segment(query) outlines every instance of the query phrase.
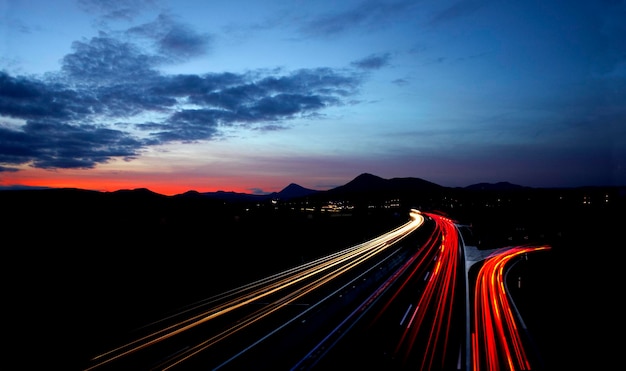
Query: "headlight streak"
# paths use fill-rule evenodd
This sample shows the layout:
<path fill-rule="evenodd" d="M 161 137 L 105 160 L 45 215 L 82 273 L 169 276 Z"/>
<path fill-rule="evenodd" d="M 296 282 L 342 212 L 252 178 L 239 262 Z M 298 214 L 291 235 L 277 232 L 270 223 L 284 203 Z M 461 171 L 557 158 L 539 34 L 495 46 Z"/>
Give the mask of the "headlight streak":
<path fill-rule="evenodd" d="M 474 298 L 473 331 L 471 335 L 472 348 L 472 370 L 498 370 L 504 368 L 510 370 L 531 370 L 531 365 L 524 348 L 524 343 L 518 328 L 515 316 L 506 290 L 504 269 L 516 257 L 531 252 L 550 249 L 546 244 L 537 246 L 524 246 L 506 247 L 495 251 L 486 258 L 477 275 Z"/>
<path fill-rule="evenodd" d="M 367 326 L 365 331 L 384 325 L 387 311 L 403 297 L 413 298 L 399 320 L 401 328 L 390 354 L 392 362 L 401 369 L 414 367 L 421 370 L 437 370 L 446 369 L 445 365 L 448 348 L 456 345 L 451 345 L 449 340 L 452 329 L 453 308 L 455 300 L 457 275 L 461 266 L 458 233 L 453 221 L 436 214 L 423 213 L 435 222 L 435 227 L 425 242 L 390 279 L 394 281 L 393 292 L 391 290 Z"/>
<path fill-rule="evenodd" d="M 304 357 L 294 366 L 290 370 L 305 370 L 314 367 L 319 360 L 330 350 L 371 307 L 373 303 L 380 299 L 381 295 L 387 291 L 410 266 L 414 264 L 415 260 L 422 255 L 420 250 L 414 254 L 386 280 L 379 286 L 377 290 L 362 303 L 321 341 Z M 411 308 L 410 305 L 405 314 L 406 316 Z M 385 309 L 392 301 L 388 300 Z M 378 311 L 379 316 L 384 310 Z"/>
<path fill-rule="evenodd" d="M 313 304 L 309 308 L 288 321 L 271 332 L 266 337 L 271 335 L 290 323 L 296 320 L 322 303 L 340 292 L 350 285 L 352 285 L 364 276 L 379 266 L 399 252 L 403 248 L 399 248 L 391 254 L 387 256 L 378 263 L 330 294 L 321 300 Z M 343 327 L 347 321 L 351 317 L 357 312 L 362 311 L 374 301 L 376 294 L 374 294 L 353 312 L 337 328 Z M 313 353 L 317 351 L 318 345 L 294 367 L 291 369 L 294 370 L 300 368 L 303 361 L 307 361 L 307 358 Z M 247 348 L 215 368 L 212 370 L 217 370 L 247 350 Z M 332 335 L 336 334 L 336 331 L 333 332 L 324 339 L 320 344 L 323 344 L 329 340 Z M 249 347 L 251 347 L 264 339 L 265 337 L 258 340 Z"/>
<path fill-rule="evenodd" d="M 413 266 L 413 270 L 409 274 L 409 276 L 415 276 L 418 269 L 423 269 L 425 265 L 425 261 L 428 257 L 429 250 L 427 247 L 434 243 L 438 237 L 438 230 L 435 230 L 435 232 L 429 236 L 429 239 L 425 246 L 414 253 L 409 260 L 392 276 L 393 282 L 399 279 L 400 275 L 406 273 L 411 266 Z M 382 314 L 386 312 L 391 304 L 404 289 L 410 280 L 406 278 L 399 288 L 395 290 L 394 294 L 392 296 L 386 303 L 381 310 L 379 310 L 377 315 L 373 322 L 376 322 Z M 417 261 L 418 257 L 421 260 Z"/>
<path fill-rule="evenodd" d="M 379 245 L 376 250 L 371 251 L 344 267 L 308 284 L 304 287 L 293 292 L 249 315 L 227 330 L 208 340 L 195 346 L 186 352 L 186 356 L 183 357 L 163 370 L 168 369 L 186 360 L 229 336 L 246 327 L 250 324 L 258 320 L 263 318 L 281 308 L 289 304 L 325 284 L 361 263 L 386 248 L 384 245 Z"/>
<path fill-rule="evenodd" d="M 84 370 L 89 371 L 105 365 L 175 336 L 218 317 L 290 288 L 295 291 L 285 293 L 283 297 L 276 299 L 269 305 L 248 315 L 231 327 L 190 348 L 183 351 L 171 360 L 168 368 L 188 359 L 209 347 L 307 294 L 373 257 L 397 242 L 422 225 L 424 218 L 419 211 L 410 210 L 410 221 L 393 230 L 368 241 L 316 260 L 234 289 L 200 302 L 196 305 L 167 318 L 171 320 L 193 311 L 197 311 L 211 305 L 216 305 L 198 314 L 183 320 L 92 358 L 96 363 Z M 308 283 L 303 281 L 311 279 L 318 275 L 322 276 Z M 151 324 L 156 325 L 166 319 Z M 297 286 L 303 284 L 302 288 Z"/>

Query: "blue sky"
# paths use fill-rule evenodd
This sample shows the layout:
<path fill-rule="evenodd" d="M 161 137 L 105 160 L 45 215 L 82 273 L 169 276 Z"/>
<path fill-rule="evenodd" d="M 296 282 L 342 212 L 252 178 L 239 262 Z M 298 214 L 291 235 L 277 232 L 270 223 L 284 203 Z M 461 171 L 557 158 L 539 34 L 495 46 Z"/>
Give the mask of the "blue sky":
<path fill-rule="evenodd" d="M 512 1 L 478 0 L 446 1 L 258 1 L 60 0 L 56 1 L 0 0 L 0 185 L 62 186 L 106 190 L 144 187 L 163 194 L 176 194 L 192 189 L 200 191 L 229 190 L 257 193 L 279 191 L 291 182 L 320 191 L 344 184 L 365 171 L 384 178 L 417 177 L 448 187 L 504 181 L 535 187 L 570 187 L 590 185 L 626 185 L 626 5 L 624 1 Z"/>

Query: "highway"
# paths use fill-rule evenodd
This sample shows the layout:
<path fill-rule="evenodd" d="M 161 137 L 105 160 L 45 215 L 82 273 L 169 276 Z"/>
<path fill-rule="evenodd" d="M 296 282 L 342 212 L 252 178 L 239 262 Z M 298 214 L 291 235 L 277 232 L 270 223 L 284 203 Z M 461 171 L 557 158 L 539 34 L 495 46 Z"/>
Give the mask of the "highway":
<path fill-rule="evenodd" d="M 264 345 L 282 338 L 297 339 L 303 331 L 321 334 L 323 326 L 314 326 L 315 321 L 329 323 L 350 305 L 337 305 L 337 299 L 345 303 L 344 293 L 351 288 L 356 289 L 347 296 L 356 300 L 368 290 L 361 289 L 363 280 L 369 285 L 368 277 L 376 277 L 402 260 L 406 250 L 400 243 L 424 223 L 424 216 L 416 211 L 412 211 L 408 222 L 373 239 L 232 290 L 195 304 L 175 315 L 149 325 L 142 329 L 136 339 L 94 356 L 85 370 L 106 369 L 118 369 L 122 367 L 132 367 L 136 369 L 163 369 L 195 367 L 200 363 L 214 369 L 230 367 L 250 358 L 249 354 L 254 353 Z M 288 357 L 281 353 L 275 361 L 281 362 Z M 294 348 L 300 343 L 289 341 Z M 312 324 L 307 324 L 307 319 L 312 316 Z M 298 323 L 305 326 L 292 327 Z M 261 365 L 256 360 L 256 368 Z"/>
<path fill-rule="evenodd" d="M 223 370 L 323 370 L 349 364 L 355 368 L 442 370 L 479 370 L 508 365 L 513 369 L 533 369 L 523 358 L 524 340 L 501 343 L 503 338 L 515 339 L 517 321 L 505 293 L 498 291 L 502 286 L 488 284 L 504 275 L 503 268 L 515 257 L 532 251 L 533 247 L 500 249 L 483 261 L 474 289 L 468 282 L 465 247 L 455 222 L 441 215 L 411 210 L 408 221 L 396 228 L 375 238 L 187 306 L 171 316 L 134 330 L 132 339 L 95 354 L 87 363 L 83 370 L 195 370 L 200 369 Z M 505 318 L 500 315 L 511 310 Z"/>
<path fill-rule="evenodd" d="M 343 343 L 330 349 L 328 356 L 321 360 L 319 369 L 327 369 L 346 360 L 358 368 L 371 368 L 391 370 L 417 369 L 452 370 L 462 368 L 464 356 L 464 283 L 463 272 L 464 266 L 456 228 L 451 220 L 435 214 L 425 214 L 435 225 L 421 247 L 413 252 L 408 258 L 377 290 L 368 301 L 369 306 L 358 310 L 359 320 Z"/>

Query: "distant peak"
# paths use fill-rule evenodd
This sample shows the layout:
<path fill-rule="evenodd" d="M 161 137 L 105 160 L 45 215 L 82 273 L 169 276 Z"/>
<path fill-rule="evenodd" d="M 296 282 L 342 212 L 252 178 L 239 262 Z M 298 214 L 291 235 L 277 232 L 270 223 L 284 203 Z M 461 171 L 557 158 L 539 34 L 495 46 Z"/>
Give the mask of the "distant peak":
<path fill-rule="evenodd" d="M 292 198 L 306 196 L 318 192 L 315 190 L 309 189 L 301 186 L 295 183 L 290 183 L 289 185 L 279 192 L 278 191 L 278 196 L 283 199 L 287 199 Z"/>
<path fill-rule="evenodd" d="M 303 188 L 303 187 L 295 183 L 290 183 L 288 186 L 283 189 L 283 190 L 290 189 L 298 189 Z"/>
<path fill-rule="evenodd" d="M 363 173 L 359 175 L 353 180 L 370 180 L 377 179 L 375 180 L 380 180 L 384 179 L 380 177 L 369 173 Z"/>
<path fill-rule="evenodd" d="M 382 178 L 369 173 L 362 173 L 356 177 L 351 181 L 347 184 L 355 185 L 353 184 L 379 184 L 386 181 Z"/>

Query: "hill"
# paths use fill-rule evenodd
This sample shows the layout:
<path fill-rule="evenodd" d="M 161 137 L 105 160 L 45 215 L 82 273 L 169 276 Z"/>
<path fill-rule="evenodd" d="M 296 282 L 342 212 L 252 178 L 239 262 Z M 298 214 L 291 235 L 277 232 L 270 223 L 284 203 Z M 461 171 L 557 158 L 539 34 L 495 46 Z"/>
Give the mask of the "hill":
<path fill-rule="evenodd" d="M 260 202 L 270 200 L 281 200 L 285 201 L 290 199 L 304 197 L 318 192 L 318 191 L 306 188 L 294 183 L 290 183 L 287 187 L 278 192 L 274 192 L 267 194 L 252 194 L 228 191 L 206 192 L 199 193 L 194 191 L 187 192 L 186 195 L 192 193 L 195 195 L 203 196 L 230 202 Z"/>
<path fill-rule="evenodd" d="M 326 194 L 335 195 L 342 195 L 364 193 L 388 193 L 412 191 L 427 190 L 440 190 L 445 188 L 437 184 L 418 178 L 409 177 L 405 178 L 398 178 L 386 179 L 367 173 L 363 173 L 358 176 L 346 184 L 327 191 Z"/>

